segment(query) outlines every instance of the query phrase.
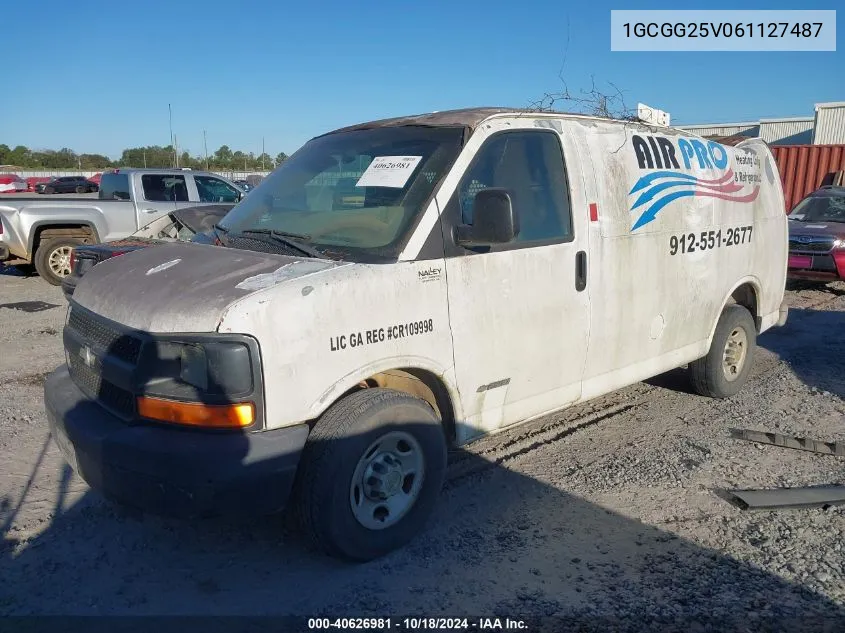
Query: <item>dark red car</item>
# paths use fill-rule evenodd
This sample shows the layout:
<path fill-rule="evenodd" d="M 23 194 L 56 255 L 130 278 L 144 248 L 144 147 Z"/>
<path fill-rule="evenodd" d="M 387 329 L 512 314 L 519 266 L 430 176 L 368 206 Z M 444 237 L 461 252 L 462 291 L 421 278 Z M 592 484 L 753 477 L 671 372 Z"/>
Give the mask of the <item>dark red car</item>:
<path fill-rule="evenodd" d="M 825 186 L 815 191 L 799 202 L 789 214 L 789 245 L 788 278 L 827 282 L 845 279 L 845 187 Z"/>

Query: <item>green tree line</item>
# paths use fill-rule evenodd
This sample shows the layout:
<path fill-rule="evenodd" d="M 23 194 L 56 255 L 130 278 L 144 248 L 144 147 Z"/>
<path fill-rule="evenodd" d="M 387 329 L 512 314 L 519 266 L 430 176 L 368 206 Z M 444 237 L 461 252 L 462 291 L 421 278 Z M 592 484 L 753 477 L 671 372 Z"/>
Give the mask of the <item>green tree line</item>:
<path fill-rule="evenodd" d="M 11 147 L 0 143 L 0 164 L 26 169 L 72 169 L 91 170 L 115 167 L 140 167 L 167 168 L 176 166 L 197 169 L 244 171 L 269 171 L 288 158 L 284 151 L 273 157 L 267 154 L 256 155 L 251 152 L 247 153 L 237 150 L 233 151 L 229 146 L 224 145 L 207 157 L 192 155 L 187 151 L 182 151 L 177 158 L 173 146 L 153 146 L 129 148 L 123 151 L 119 160 L 112 160 L 106 156 L 98 154 L 79 154 L 68 148 L 57 150 L 32 150 L 24 146 Z"/>

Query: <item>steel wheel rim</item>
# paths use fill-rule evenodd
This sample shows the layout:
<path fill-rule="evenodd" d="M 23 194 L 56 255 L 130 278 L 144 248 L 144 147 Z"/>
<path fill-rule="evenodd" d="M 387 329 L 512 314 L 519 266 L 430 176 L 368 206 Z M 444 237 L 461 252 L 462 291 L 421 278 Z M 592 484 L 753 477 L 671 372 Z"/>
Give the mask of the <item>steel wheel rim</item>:
<path fill-rule="evenodd" d="M 748 337 L 743 327 L 736 327 L 732 331 L 727 340 L 725 346 L 722 366 L 725 377 L 729 382 L 735 381 L 741 374 L 747 357 L 748 343 Z"/>
<path fill-rule="evenodd" d="M 48 263 L 51 271 L 58 276 L 63 277 L 69 275 L 71 271 L 70 264 L 70 259 L 72 251 L 72 246 L 62 246 L 55 249 L 50 253 Z"/>
<path fill-rule="evenodd" d="M 363 527 L 373 530 L 381 530 L 395 525 L 414 505 L 421 491 L 425 472 L 423 452 L 419 443 L 409 432 L 393 431 L 383 435 L 371 444 L 360 458 L 353 474 L 350 489 L 350 504 L 354 517 Z"/>

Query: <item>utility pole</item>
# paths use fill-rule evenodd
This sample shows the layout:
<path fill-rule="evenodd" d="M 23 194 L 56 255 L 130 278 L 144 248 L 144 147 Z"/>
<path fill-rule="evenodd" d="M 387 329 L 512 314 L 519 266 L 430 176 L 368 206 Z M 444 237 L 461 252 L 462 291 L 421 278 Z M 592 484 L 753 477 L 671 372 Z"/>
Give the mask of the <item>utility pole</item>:
<path fill-rule="evenodd" d="M 265 154 L 265 150 L 264 137 L 262 137 L 262 152 L 261 156 L 262 160 L 262 168 L 261 166 L 262 171 L 265 171 L 265 160 L 264 158 Z"/>
<path fill-rule="evenodd" d="M 178 170 L 179 167 L 178 146 L 178 141 L 175 135 L 174 138 L 174 148 L 175 166 Z"/>
<path fill-rule="evenodd" d="M 204 150 L 205 158 L 205 168 L 207 172 L 209 168 L 208 158 L 207 143 L 206 131 L 204 128 L 203 133 Z"/>
<path fill-rule="evenodd" d="M 173 133 L 172 124 L 172 110 L 171 105 L 172 104 L 168 103 L 169 116 L 170 136 L 170 142 L 171 146 L 174 150 L 174 160 L 173 162 L 175 167 L 176 156 L 175 151 L 175 141 Z"/>
<path fill-rule="evenodd" d="M 146 149 L 142 150 L 143 154 L 144 169 L 145 168 L 147 168 L 146 151 L 144 150 Z"/>

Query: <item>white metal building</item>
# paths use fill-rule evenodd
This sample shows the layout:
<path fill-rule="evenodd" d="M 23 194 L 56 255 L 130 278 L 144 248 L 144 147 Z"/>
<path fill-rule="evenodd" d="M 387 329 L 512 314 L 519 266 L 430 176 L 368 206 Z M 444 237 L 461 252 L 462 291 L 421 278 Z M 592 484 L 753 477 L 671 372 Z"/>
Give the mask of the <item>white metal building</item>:
<path fill-rule="evenodd" d="M 772 145 L 798 145 L 811 144 L 813 139 L 814 117 L 794 117 L 796 118 L 760 119 L 759 135 L 763 140 Z"/>
<path fill-rule="evenodd" d="M 681 125 L 678 127 L 702 136 L 719 136 L 724 137 L 737 136 L 760 137 L 771 145 L 838 144 L 845 144 L 845 101 L 821 103 L 815 104 L 815 116 L 801 117 L 771 118 L 748 122 Z"/>
<path fill-rule="evenodd" d="M 738 123 L 708 124 L 685 125 L 679 126 L 682 129 L 687 130 L 701 136 L 742 136 L 755 137 L 759 135 L 760 124 L 757 122 L 742 122 Z"/>
<path fill-rule="evenodd" d="M 828 102 L 815 105 L 814 131 L 812 144 L 841 144 L 845 143 L 845 102 Z"/>

